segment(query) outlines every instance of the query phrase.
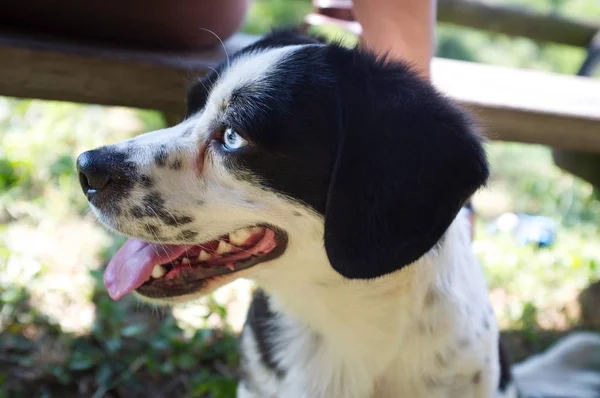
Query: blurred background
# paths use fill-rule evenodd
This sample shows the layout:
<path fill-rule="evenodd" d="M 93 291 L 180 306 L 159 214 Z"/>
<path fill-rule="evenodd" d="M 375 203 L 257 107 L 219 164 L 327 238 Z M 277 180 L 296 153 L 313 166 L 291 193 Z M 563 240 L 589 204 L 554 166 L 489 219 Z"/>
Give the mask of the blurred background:
<path fill-rule="evenodd" d="M 0 397 L 65 397 L 196 396 L 217 398 L 234 396 L 237 356 L 236 335 L 242 327 L 252 284 L 241 280 L 195 303 L 167 310 L 140 304 L 130 297 L 116 303 L 109 299 L 102 284 L 102 269 L 123 240 L 100 227 L 89 213 L 75 173 L 74 161 L 79 152 L 165 126 L 163 115 L 155 111 L 0 97 L 0 372 Z M 583 317 L 581 302 L 597 303 L 600 297 L 593 284 L 600 278 L 600 199 L 592 185 L 554 166 L 550 148 L 534 145 L 494 142 L 487 144 L 493 172 L 491 183 L 474 200 L 478 214 L 474 248 L 485 269 L 496 312 L 516 360 L 545 348 L 555 338 L 575 328 L 597 328 L 600 322 L 589 310 Z M 548 44 L 439 23 L 435 50 L 438 57 L 575 75 L 586 56 L 585 48 Z M 309 0 L 254 0 L 251 5 L 242 31 L 256 35 L 268 31 L 272 26 L 298 24 L 313 9 Z M 593 0 L 511 0 L 516 5 L 547 15 L 600 20 L 600 2 Z M 325 33 L 353 44 L 357 38 L 328 28 Z"/>

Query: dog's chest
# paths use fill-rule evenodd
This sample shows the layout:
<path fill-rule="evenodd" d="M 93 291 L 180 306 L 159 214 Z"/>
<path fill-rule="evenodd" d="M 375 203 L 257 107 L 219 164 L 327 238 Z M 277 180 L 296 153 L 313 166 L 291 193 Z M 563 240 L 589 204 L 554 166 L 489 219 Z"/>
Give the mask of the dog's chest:
<path fill-rule="evenodd" d="M 406 317 L 404 324 L 391 334 L 383 332 L 384 324 L 355 323 L 349 333 L 341 329 L 330 337 L 317 334 L 301 323 L 277 313 L 264 318 L 261 314 L 252 314 L 242 339 L 242 346 L 246 378 L 240 385 L 239 397 L 341 398 L 444 397 L 491 397 L 497 372 L 494 367 L 497 359 L 494 348 L 497 338 L 493 328 L 470 328 L 473 322 L 462 324 L 460 313 L 449 314 L 449 306 L 440 304 L 439 309 L 434 305 L 419 314 L 418 321 Z M 398 320 L 389 315 L 390 323 Z M 348 336 L 361 336 L 355 339 L 348 339 Z"/>

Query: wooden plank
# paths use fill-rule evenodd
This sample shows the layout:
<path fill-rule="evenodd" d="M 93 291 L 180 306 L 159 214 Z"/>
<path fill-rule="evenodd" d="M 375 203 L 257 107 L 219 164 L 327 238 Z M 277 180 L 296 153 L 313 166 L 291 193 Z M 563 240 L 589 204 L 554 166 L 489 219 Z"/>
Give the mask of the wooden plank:
<path fill-rule="evenodd" d="M 536 41 L 551 42 L 587 48 L 596 33 L 600 31 L 600 24 L 595 20 L 586 20 L 562 17 L 556 14 L 537 12 L 522 6 L 502 4 L 479 0 L 438 0 L 437 7 L 437 21 L 498 33 L 529 38 Z M 356 34 L 361 34 L 361 27 L 354 19 L 352 12 L 353 5 L 351 0 L 313 0 L 313 5 L 315 12 L 306 18 L 307 23 L 313 25 L 333 24 L 343 27 Z"/>
<path fill-rule="evenodd" d="M 199 53 L 172 53 L 119 49 L 97 45 L 85 45 L 77 43 L 4 34 L 0 36 L 0 95 L 157 109 L 175 116 L 183 111 L 187 84 L 225 57 L 224 49 L 218 48 Z M 435 58 L 432 68 L 434 84 L 450 96 L 476 112 L 491 139 L 536 143 L 566 149 L 600 153 L 600 81 L 584 78 L 513 69 Z M 226 48 L 229 53 L 253 41 L 255 37 L 239 35 L 226 42 Z"/>
<path fill-rule="evenodd" d="M 443 92 L 475 112 L 490 139 L 534 143 L 551 146 L 556 148 L 600 153 L 600 81 L 589 78 L 509 68 L 436 58 L 432 64 L 432 78 L 435 85 Z"/>
<path fill-rule="evenodd" d="M 85 44 L 49 37 L 40 38 L 11 32 L 0 32 L 0 95 L 22 97 L 155 109 L 171 112 L 181 112 L 184 106 L 186 90 L 189 82 L 225 58 L 225 49 L 219 47 L 199 52 L 175 53 L 112 47 L 100 44 Z M 245 35 L 236 35 L 225 43 L 226 52 L 231 53 L 256 39 Z"/>
<path fill-rule="evenodd" d="M 494 32 L 515 36 L 527 37 L 533 40 L 551 42 L 582 47 L 587 47 L 594 36 L 600 29 L 600 23 L 594 21 L 576 20 L 555 15 L 531 11 L 524 7 L 511 6 L 502 4 L 496 4 L 479 0 L 439 0 L 437 10 L 437 17 L 438 21 Z"/>

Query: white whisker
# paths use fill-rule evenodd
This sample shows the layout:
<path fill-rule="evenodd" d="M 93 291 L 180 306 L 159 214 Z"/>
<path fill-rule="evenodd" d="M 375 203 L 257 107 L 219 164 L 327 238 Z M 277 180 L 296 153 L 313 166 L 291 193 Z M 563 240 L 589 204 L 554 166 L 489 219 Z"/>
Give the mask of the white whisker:
<path fill-rule="evenodd" d="M 150 233 L 154 239 L 154 240 L 158 242 L 159 241 L 158 236 L 157 234 L 152 231 L 150 231 Z M 158 215 L 154 209 L 150 206 L 148 206 L 147 209 L 149 209 L 158 219 Z M 163 250 L 165 255 L 168 255 L 168 253 L 166 249 L 163 245 L 159 245 L 159 247 Z M 155 254 L 159 255 L 159 254 L 155 246 L 153 244 L 153 249 L 155 252 Z"/>
<path fill-rule="evenodd" d="M 229 55 L 223 41 L 216 33 L 209 29 L 203 28 L 199 28 L 199 29 L 210 33 L 216 37 L 219 41 L 220 42 L 225 53 L 227 62 L 228 68 L 232 65 L 230 65 L 230 60 Z"/>
<path fill-rule="evenodd" d="M 220 75 L 218 71 L 214 68 L 209 66 L 207 67 L 212 70 L 214 73 L 215 71 L 215 73 L 220 80 Z"/>

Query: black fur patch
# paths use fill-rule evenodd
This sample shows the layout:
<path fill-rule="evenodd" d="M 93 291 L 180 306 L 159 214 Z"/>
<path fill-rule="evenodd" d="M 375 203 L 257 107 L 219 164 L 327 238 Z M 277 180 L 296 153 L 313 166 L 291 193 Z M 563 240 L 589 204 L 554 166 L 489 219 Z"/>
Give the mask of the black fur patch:
<path fill-rule="evenodd" d="M 160 193 L 156 191 L 152 191 L 145 195 L 142 201 L 148 215 L 155 215 L 155 213 L 151 212 L 150 209 L 155 211 L 157 214 L 163 211 L 165 202 Z"/>
<path fill-rule="evenodd" d="M 451 350 L 448 350 L 447 354 L 443 355 L 439 352 L 435 354 L 435 358 L 436 362 L 440 367 L 444 367 L 448 366 L 449 362 L 453 359 L 455 351 Z"/>
<path fill-rule="evenodd" d="M 429 308 L 433 306 L 438 300 L 438 295 L 435 291 L 430 289 L 426 294 L 425 296 L 424 303 L 425 308 Z"/>
<path fill-rule="evenodd" d="M 500 372 L 500 377 L 498 389 L 502 392 L 506 391 L 507 387 L 512 383 L 511 361 L 507 349 L 501 337 L 499 343 L 499 350 Z"/>
<path fill-rule="evenodd" d="M 180 170 L 182 166 L 182 162 L 181 159 L 175 159 L 169 166 L 169 168 L 172 170 Z"/>
<path fill-rule="evenodd" d="M 145 223 L 144 228 L 148 234 L 149 233 L 152 237 L 156 237 L 161 235 L 161 229 L 159 226 L 152 224 L 146 224 Z"/>
<path fill-rule="evenodd" d="M 208 73 L 205 77 L 201 78 L 198 82 L 191 86 L 188 92 L 186 104 L 187 105 L 186 118 L 190 117 L 199 111 L 205 106 L 210 90 L 217 78 L 217 74 L 216 70 Z"/>
<path fill-rule="evenodd" d="M 142 218 L 146 216 L 147 215 L 145 210 L 142 207 L 138 206 L 133 206 L 130 210 L 130 214 L 135 218 Z"/>
<path fill-rule="evenodd" d="M 158 213 L 160 218 L 166 225 L 173 226 L 178 226 L 191 223 L 193 220 L 193 218 L 188 216 L 183 216 L 175 215 L 166 211 L 162 211 Z"/>
<path fill-rule="evenodd" d="M 344 277 L 365 279 L 378 277 L 396 270 L 417 260 L 438 242 L 464 203 L 488 178 L 488 168 L 480 137 L 476 135 L 467 116 L 403 64 L 378 60 L 371 54 L 334 45 L 304 46 L 277 63 L 260 81 L 238 88 L 230 101 L 223 122 L 248 136 L 253 145 L 228 155 L 227 164 L 233 173 L 242 170 L 257 175 L 265 187 L 285 194 L 310 206 L 325 217 L 325 247 L 332 266 Z M 313 44 L 319 41 L 288 33 L 280 33 L 268 37 L 241 53 L 292 44 Z M 210 77 L 204 85 L 210 88 Z"/>
<path fill-rule="evenodd" d="M 154 155 L 154 159 L 155 163 L 158 167 L 164 167 L 167 163 L 168 157 L 168 153 L 165 145 L 161 145 Z"/>
<path fill-rule="evenodd" d="M 178 239 L 182 240 L 187 241 L 194 239 L 198 234 L 199 233 L 191 230 L 184 230 L 178 235 Z"/>
<path fill-rule="evenodd" d="M 468 338 L 462 338 L 458 340 L 457 345 L 459 349 L 464 349 L 470 346 L 471 342 Z"/>
<path fill-rule="evenodd" d="M 193 128 L 188 128 L 180 135 L 183 137 L 187 137 L 191 135 L 193 131 Z"/>
<path fill-rule="evenodd" d="M 140 184 L 145 188 L 151 189 L 154 185 L 154 181 L 151 176 L 145 175 L 141 175 L 140 178 Z"/>
<path fill-rule="evenodd" d="M 483 326 L 485 330 L 489 330 L 491 326 L 488 318 L 486 316 L 483 321 Z"/>
<path fill-rule="evenodd" d="M 276 336 L 278 332 L 276 322 L 275 324 L 276 317 L 275 313 L 271 311 L 267 295 L 262 290 L 258 289 L 254 293 L 252 302 L 248 312 L 247 320 L 245 326 L 251 329 L 255 338 L 257 348 L 260 354 L 263 365 L 274 372 L 280 378 L 285 375 L 285 370 L 281 368 L 281 365 L 275 361 L 273 353 L 275 349 L 271 341 L 272 336 Z"/>
<path fill-rule="evenodd" d="M 175 227 L 191 223 L 194 219 L 192 217 L 185 215 L 179 215 L 169 211 L 165 207 L 165 201 L 158 191 L 151 191 L 142 198 L 142 206 L 136 206 L 131 209 L 132 215 L 137 218 L 148 217 L 158 218 L 165 224 L 169 226 L 175 226 Z"/>

